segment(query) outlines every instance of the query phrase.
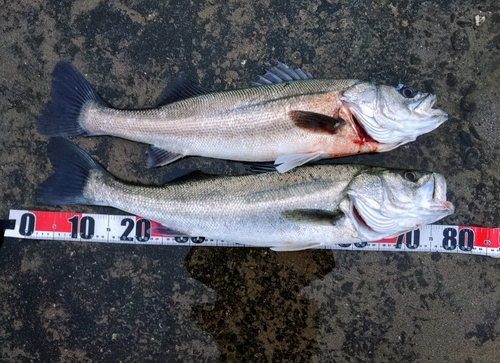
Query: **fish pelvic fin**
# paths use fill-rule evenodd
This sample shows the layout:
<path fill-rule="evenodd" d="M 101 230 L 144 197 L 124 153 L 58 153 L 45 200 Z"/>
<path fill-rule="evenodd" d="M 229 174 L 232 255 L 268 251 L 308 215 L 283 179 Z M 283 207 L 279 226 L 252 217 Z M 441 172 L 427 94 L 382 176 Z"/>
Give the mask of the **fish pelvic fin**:
<path fill-rule="evenodd" d="M 271 247 L 271 250 L 278 252 L 286 252 L 299 251 L 314 248 L 320 247 L 322 243 L 314 243 L 298 244 L 294 244 L 290 243 L 282 246 Z"/>
<path fill-rule="evenodd" d="M 59 62 L 56 66 L 52 74 L 52 79 L 51 100 L 37 120 L 37 130 L 42 134 L 48 136 L 69 136 L 90 135 L 80 124 L 79 120 L 82 109 L 90 100 L 106 107 L 108 106 L 95 91 L 89 82 L 75 69 L 69 64 L 65 62 Z"/>
<path fill-rule="evenodd" d="M 277 165 L 274 164 L 274 162 L 259 162 L 251 163 L 253 162 L 249 162 L 247 163 L 243 163 L 246 173 L 251 174 L 259 174 L 269 172 L 274 172 L 278 171 L 276 169 Z"/>
<path fill-rule="evenodd" d="M 111 178 L 108 172 L 94 160 L 84 151 L 69 141 L 63 138 L 52 138 L 48 145 L 48 154 L 53 166 L 54 172 L 50 177 L 39 185 L 35 193 L 37 200 L 45 204 L 58 205 L 80 204 L 95 205 L 101 205 L 94 200 L 84 195 L 84 190 L 90 179 L 97 176 Z"/>
<path fill-rule="evenodd" d="M 314 153 L 304 153 L 284 155 L 280 156 L 275 160 L 276 170 L 281 173 L 284 173 L 296 167 L 300 166 L 309 162 L 318 160 L 326 157 L 327 155 L 321 152 L 316 152 Z"/>

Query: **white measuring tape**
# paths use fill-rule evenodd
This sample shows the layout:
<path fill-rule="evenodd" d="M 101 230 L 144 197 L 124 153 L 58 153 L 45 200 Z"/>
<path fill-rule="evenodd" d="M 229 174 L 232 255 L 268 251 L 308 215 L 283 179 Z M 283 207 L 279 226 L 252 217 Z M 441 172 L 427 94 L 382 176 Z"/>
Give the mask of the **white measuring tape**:
<path fill-rule="evenodd" d="M 5 237 L 41 240 L 54 240 L 84 242 L 119 243 L 149 245 L 221 246 L 230 247 L 252 247 L 244 245 L 213 239 L 207 239 L 203 237 L 173 236 L 151 233 L 151 227 L 155 227 L 156 222 L 136 216 L 92 214 L 25 210 L 10 210 L 9 219 L 15 221 L 14 229 L 5 229 Z M 324 249 L 342 250 L 408 252 L 433 252 L 478 255 L 500 258 L 500 228 L 489 228 L 465 226 L 437 225 L 427 225 L 418 229 L 393 238 L 370 242 L 347 244 L 335 244 L 324 246 Z"/>

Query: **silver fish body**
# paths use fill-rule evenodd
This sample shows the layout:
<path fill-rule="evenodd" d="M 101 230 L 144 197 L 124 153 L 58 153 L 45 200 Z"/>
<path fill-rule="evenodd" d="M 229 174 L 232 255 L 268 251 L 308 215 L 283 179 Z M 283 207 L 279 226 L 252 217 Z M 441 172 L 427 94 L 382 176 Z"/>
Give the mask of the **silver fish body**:
<path fill-rule="evenodd" d="M 317 80 L 301 76 L 282 64 L 268 72 L 272 81 L 256 83 L 263 86 L 230 91 L 208 93 L 200 87 L 186 82 L 175 83 L 168 88 L 161 107 L 144 110 L 120 110 L 112 108 L 102 101 L 85 79 L 68 64 L 59 63 L 53 72 L 52 100 L 37 122 L 38 131 L 49 136 L 110 135 L 151 144 L 149 166 L 164 165 L 187 155 L 194 155 L 251 162 L 275 161 L 278 171 L 283 172 L 313 160 L 366 153 L 387 151 L 414 140 L 418 136 L 434 129 L 447 119 L 446 112 L 433 108 L 435 96 L 423 93 L 401 92 L 401 88 L 382 86 L 356 80 Z"/>
<path fill-rule="evenodd" d="M 88 102 L 82 110 L 79 123 L 90 135 L 109 135 L 111 129 L 114 136 L 150 144 L 178 155 L 201 155 L 223 159 L 260 162 L 265 161 L 273 161 L 281 155 L 313 153 L 320 152 L 333 154 L 337 153 L 339 139 L 327 133 L 313 132 L 309 129 L 297 127 L 289 114 L 295 109 L 321 114 L 338 116 L 343 113 L 340 92 L 356 82 L 355 80 L 301 80 L 288 83 L 263 86 L 224 92 L 216 92 L 179 101 L 155 109 L 136 111 L 119 110 L 107 107 L 97 102 Z M 356 145 L 357 152 L 365 152 L 362 145 Z M 346 131 L 353 131 L 345 125 Z M 347 137 L 340 140 L 347 141 Z"/>
<path fill-rule="evenodd" d="M 355 165 L 320 165 L 300 168 L 294 172 L 283 174 L 275 172 L 241 176 L 223 176 L 187 182 L 173 183 L 158 187 L 134 186 L 117 180 L 91 159 L 86 153 L 69 142 L 62 139 L 53 139 L 49 145 L 49 154 L 55 166 L 55 174 L 38 187 L 37 194 L 40 201 L 51 204 L 86 204 L 111 206 L 158 222 L 179 234 L 201 236 L 257 246 L 268 246 L 278 250 L 295 250 L 337 243 L 348 243 L 375 240 L 397 235 L 435 221 L 454 212 L 454 206 L 446 200 L 446 183 L 440 174 L 395 170 Z"/>

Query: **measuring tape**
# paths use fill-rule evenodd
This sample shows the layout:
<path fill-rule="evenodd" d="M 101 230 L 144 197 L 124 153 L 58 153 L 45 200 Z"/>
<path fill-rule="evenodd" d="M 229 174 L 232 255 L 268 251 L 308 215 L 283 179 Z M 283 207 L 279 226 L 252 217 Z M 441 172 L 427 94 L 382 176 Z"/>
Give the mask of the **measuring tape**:
<path fill-rule="evenodd" d="M 34 211 L 30 210 L 10 210 L 9 218 L 11 226 L 5 230 L 5 237 L 41 240 L 54 240 L 84 242 L 119 243 L 149 245 L 221 246 L 230 247 L 256 247 L 196 236 L 171 236 L 152 233 L 158 223 L 138 216 L 90 214 L 67 212 Z M 325 249 L 370 251 L 433 252 L 478 255 L 500 258 L 500 228 L 488 228 L 465 226 L 437 225 L 427 225 L 396 237 L 377 241 L 346 244 L 334 244 L 321 247 Z"/>

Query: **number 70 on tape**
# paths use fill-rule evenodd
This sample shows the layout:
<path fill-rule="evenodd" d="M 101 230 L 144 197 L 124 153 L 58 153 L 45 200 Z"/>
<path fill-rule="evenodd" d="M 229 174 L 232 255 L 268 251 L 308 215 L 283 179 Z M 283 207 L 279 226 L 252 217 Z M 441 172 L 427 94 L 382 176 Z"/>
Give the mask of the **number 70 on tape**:
<path fill-rule="evenodd" d="M 11 210 L 9 216 L 10 220 L 15 220 L 14 228 L 5 230 L 5 237 L 10 237 L 28 239 L 88 242 L 137 244 L 154 245 L 224 246 L 228 247 L 245 246 L 225 241 L 206 238 L 198 236 L 179 236 L 158 234 L 153 232 L 158 224 L 153 221 L 136 216 L 95 214 L 25 210 Z M 500 257 L 500 245 L 499 240 L 500 228 L 488 228 L 468 226 L 426 225 L 418 229 L 393 238 L 376 241 L 347 244 L 335 244 L 327 245 L 321 248 L 339 250 L 429 252 L 473 254 L 494 257 Z"/>

